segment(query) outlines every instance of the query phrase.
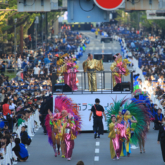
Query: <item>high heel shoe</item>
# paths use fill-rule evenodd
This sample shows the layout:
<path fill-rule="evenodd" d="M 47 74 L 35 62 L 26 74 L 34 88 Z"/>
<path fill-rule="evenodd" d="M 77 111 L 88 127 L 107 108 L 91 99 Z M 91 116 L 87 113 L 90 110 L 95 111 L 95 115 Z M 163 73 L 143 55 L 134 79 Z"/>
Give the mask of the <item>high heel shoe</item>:
<path fill-rule="evenodd" d="M 145 149 L 143 149 L 143 153 L 145 153 Z"/>

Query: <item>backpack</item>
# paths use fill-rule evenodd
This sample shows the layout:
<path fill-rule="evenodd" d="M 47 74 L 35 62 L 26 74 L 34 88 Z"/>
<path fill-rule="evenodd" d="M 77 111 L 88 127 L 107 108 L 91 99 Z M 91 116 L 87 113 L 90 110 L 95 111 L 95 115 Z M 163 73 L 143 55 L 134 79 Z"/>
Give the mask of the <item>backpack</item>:
<path fill-rule="evenodd" d="M 95 106 L 94 104 L 95 112 L 96 110 L 96 115 L 100 117 L 102 116 L 102 111 L 98 111 Z"/>

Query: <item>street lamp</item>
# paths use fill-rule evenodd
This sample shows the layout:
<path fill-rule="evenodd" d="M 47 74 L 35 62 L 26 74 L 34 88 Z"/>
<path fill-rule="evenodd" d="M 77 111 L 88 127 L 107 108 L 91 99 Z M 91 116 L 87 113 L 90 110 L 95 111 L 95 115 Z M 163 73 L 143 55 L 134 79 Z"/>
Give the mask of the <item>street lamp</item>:
<path fill-rule="evenodd" d="M 16 53 L 17 49 L 16 42 L 16 28 L 17 18 L 15 18 L 14 21 L 15 25 L 14 23 L 14 47 L 15 61 L 15 73 L 16 71 Z"/>

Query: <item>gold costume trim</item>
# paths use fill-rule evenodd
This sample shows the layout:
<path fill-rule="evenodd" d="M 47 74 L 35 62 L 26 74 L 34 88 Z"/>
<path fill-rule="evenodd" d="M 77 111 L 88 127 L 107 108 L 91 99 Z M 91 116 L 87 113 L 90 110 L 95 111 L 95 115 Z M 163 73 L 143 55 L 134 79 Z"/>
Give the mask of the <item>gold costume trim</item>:
<path fill-rule="evenodd" d="M 102 58 L 101 60 L 91 59 L 93 60 L 84 61 L 83 64 L 83 68 L 84 72 L 87 72 L 88 74 L 88 79 L 89 91 L 97 91 L 97 84 L 96 75 L 96 71 L 102 71 L 104 70 Z"/>

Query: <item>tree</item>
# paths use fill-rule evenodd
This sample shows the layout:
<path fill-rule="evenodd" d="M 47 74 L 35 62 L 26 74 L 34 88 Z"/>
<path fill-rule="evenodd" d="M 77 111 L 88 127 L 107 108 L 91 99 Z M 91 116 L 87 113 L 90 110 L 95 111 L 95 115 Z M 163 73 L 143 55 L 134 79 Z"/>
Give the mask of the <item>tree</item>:
<path fill-rule="evenodd" d="M 17 31 L 18 31 L 20 26 L 23 26 L 23 31 L 24 35 L 26 35 L 29 28 L 31 27 L 35 20 L 36 16 L 42 17 L 40 13 L 32 13 L 22 12 L 20 13 L 16 11 L 0 11 L 0 37 L 1 35 L 4 39 L 5 42 L 5 40 L 12 41 L 14 40 L 14 19 L 17 18 L 17 24 L 16 22 Z M 0 4 L 0 8 L 3 9 L 17 9 L 17 0 L 9 0 L 7 8 L 6 5 Z M 52 21 L 52 20 L 56 20 L 58 15 L 60 15 L 61 12 L 49 12 L 48 15 L 48 21 L 51 25 Z M 43 25 L 45 26 L 45 22 Z M 41 29 L 42 28 L 38 29 L 41 30 Z M 61 0 L 60 1 L 61 3 Z M 18 36 L 19 38 L 19 35 Z"/>

